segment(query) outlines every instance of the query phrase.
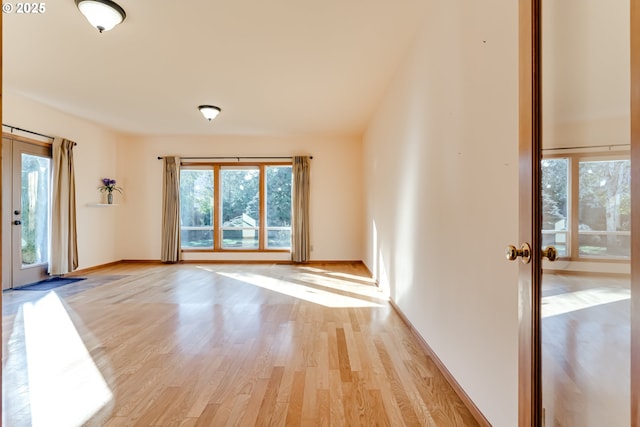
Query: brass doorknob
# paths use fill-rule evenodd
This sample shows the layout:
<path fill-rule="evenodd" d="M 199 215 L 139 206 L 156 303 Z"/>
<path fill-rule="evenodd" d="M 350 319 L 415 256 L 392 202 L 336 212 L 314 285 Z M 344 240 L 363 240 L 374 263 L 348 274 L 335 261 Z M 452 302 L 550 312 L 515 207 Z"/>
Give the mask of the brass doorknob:
<path fill-rule="evenodd" d="M 531 246 L 527 243 L 523 243 L 520 248 L 516 248 L 515 246 L 511 245 L 507 246 L 505 253 L 507 260 L 511 261 L 516 260 L 520 256 L 522 263 L 526 264 L 530 262 L 531 256 Z"/>
<path fill-rule="evenodd" d="M 545 257 L 551 262 L 555 261 L 557 258 L 557 251 L 555 247 L 553 246 L 549 246 L 542 250 L 542 256 Z"/>

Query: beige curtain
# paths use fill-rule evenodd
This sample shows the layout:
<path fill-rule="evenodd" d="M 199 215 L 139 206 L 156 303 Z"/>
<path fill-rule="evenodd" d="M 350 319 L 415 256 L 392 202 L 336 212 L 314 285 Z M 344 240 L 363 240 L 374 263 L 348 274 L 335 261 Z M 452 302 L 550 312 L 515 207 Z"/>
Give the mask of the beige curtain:
<path fill-rule="evenodd" d="M 310 258 L 309 237 L 309 203 L 310 181 L 310 161 L 309 157 L 303 156 L 295 156 L 293 159 L 293 166 L 292 171 L 293 177 L 292 200 L 292 245 L 291 252 L 292 262 L 301 263 L 307 262 Z"/>
<path fill-rule="evenodd" d="M 52 218 L 51 241 L 51 258 L 48 272 L 52 275 L 62 275 L 78 268 L 77 233 L 76 228 L 76 203 L 73 152 L 74 142 L 60 138 L 55 138 L 53 142 L 52 153 L 53 172 L 52 185 Z"/>
<path fill-rule="evenodd" d="M 163 162 L 164 167 L 163 188 L 163 210 L 162 231 L 161 262 L 174 263 L 179 261 L 181 256 L 180 245 L 180 203 L 179 199 L 180 185 L 179 179 L 180 169 L 180 159 L 177 157 L 164 157 Z"/>

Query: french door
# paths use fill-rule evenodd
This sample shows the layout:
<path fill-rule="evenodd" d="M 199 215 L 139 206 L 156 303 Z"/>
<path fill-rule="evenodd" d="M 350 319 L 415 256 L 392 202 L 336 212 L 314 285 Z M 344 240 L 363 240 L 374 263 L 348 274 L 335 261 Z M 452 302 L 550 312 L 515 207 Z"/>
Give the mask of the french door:
<path fill-rule="evenodd" d="M 510 249 L 512 258 L 521 255 L 519 287 L 520 337 L 519 426 L 640 426 L 640 324 L 640 269 L 638 265 L 640 217 L 640 6 L 640 0 L 605 2 L 597 0 L 520 0 L 520 241 L 524 245 Z"/>
<path fill-rule="evenodd" d="M 3 181 L 5 185 L 3 196 L 4 213 L 2 214 L 5 240 L 3 244 L 3 263 L 9 270 L 3 274 L 3 288 L 13 288 L 38 281 L 47 277 L 50 245 L 51 166 L 51 149 L 49 145 L 30 143 L 3 137 Z"/>

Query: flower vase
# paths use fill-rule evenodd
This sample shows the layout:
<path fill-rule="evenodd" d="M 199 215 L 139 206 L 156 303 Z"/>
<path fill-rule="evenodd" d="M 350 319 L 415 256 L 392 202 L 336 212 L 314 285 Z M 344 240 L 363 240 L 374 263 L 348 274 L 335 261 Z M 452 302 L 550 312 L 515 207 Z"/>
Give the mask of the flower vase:
<path fill-rule="evenodd" d="M 113 195 L 110 191 L 107 195 L 107 200 L 108 204 L 113 204 Z"/>

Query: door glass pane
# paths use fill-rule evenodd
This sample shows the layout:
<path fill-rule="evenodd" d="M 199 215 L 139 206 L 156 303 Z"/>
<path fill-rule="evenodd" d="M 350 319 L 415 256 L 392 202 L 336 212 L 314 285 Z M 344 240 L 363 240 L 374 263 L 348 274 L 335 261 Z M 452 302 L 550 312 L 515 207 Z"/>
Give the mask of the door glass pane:
<path fill-rule="evenodd" d="M 291 199 L 292 177 L 292 166 L 272 166 L 266 168 L 266 199 L 267 211 L 266 215 L 267 227 L 267 248 L 276 249 L 288 249 L 291 245 Z"/>
<path fill-rule="evenodd" d="M 579 250 L 580 256 L 588 257 L 615 258 L 628 258 L 630 254 L 630 160 L 610 160 L 608 161 L 586 161 L 580 162 L 579 171 Z"/>
<path fill-rule="evenodd" d="M 543 168 L 541 187 L 544 216 L 543 242 L 555 233 L 555 216 L 567 216 L 566 246 L 576 248 L 569 258 L 553 262 L 544 261 L 542 267 L 541 299 L 538 303 L 541 313 L 542 403 L 544 410 L 544 425 L 570 427 L 630 426 L 630 317 L 629 196 L 630 88 L 630 1 L 606 2 L 599 0 L 542 0 L 542 139 L 544 152 L 569 157 L 567 198 L 559 197 L 554 201 L 567 207 L 565 212 L 548 203 L 545 185 L 553 186 Z"/>
<path fill-rule="evenodd" d="M 21 173 L 21 206 L 22 210 L 21 217 L 21 248 L 22 263 L 24 266 L 47 263 L 49 258 L 50 188 L 50 159 L 23 153 L 21 159 L 22 168 Z"/>
<path fill-rule="evenodd" d="M 259 243 L 260 195 L 260 173 L 258 167 L 223 167 L 220 171 L 221 188 L 222 236 L 222 247 L 226 249 L 257 249 Z"/>
<path fill-rule="evenodd" d="M 213 248 L 214 241 L 213 214 L 213 170 L 200 170 L 182 169 L 180 173 L 180 202 L 181 242 L 181 247 L 185 249 L 194 249 Z"/>
<path fill-rule="evenodd" d="M 542 221 L 543 239 L 542 243 L 544 247 L 551 245 L 556 247 L 559 256 L 564 257 L 569 256 L 568 239 L 569 222 L 568 209 L 568 165 L 569 163 L 567 158 L 561 158 L 559 159 L 546 159 L 542 160 L 542 211 L 543 217 Z"/>

